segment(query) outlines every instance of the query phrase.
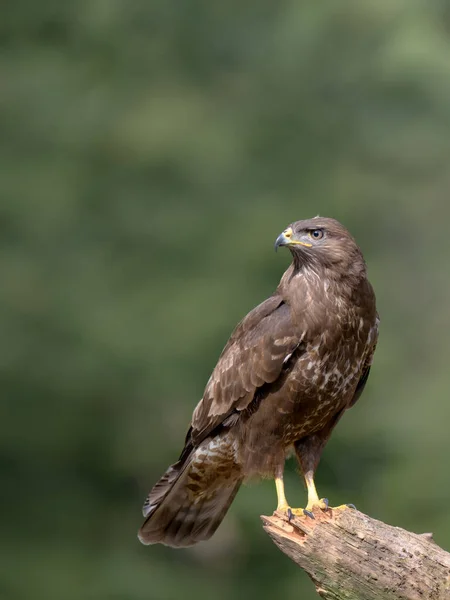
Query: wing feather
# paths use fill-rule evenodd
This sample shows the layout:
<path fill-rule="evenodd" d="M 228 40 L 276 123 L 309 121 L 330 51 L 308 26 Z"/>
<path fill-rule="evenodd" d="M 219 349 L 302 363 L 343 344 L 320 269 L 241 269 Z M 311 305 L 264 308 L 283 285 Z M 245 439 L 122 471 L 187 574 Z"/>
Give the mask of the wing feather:
<path fill-rule="evenodd" d="M 207 436 L 211 431 L 225 420 L 234 411 L 241 411 L 248 407 L 255 395 L 256 390 L 265 384 L 274 382 L 282 371 L 285 360 L 298 346 L 302 338 L 302 332 L 293 322 L 290 308 L 279 294 L 275 294 L 254 309 L 238 324 L 221 354 L 217 364 L 206 386 L 203 397 L 195 409 L 192 420 L 191 439 L 195 445 Z"/>
<path fill-rule="evenodd" d="M 370 372 L 373 359 L 377 344 L 378 336 L 378 329 L 380 320 L 377 313 L 375 322 L 370 335 L 371 342 L 371 346 L 367 356 L 365 362 L 361 375 L 361 377 L 358 383 L 353 397 L 349 405 L 350 408 L 357 402 L 365 388 Z"/>

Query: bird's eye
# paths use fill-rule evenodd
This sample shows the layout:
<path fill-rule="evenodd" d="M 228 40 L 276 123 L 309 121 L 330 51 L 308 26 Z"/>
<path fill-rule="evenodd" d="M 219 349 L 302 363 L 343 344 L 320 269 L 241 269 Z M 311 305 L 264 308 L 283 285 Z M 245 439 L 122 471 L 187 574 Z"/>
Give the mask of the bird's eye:
<path fill-rule="evenodd" d="M 314 229 L 316 230 L 311 230 L 309 233 L 310 237 L 311 237 L 316 240 L 323 238 L 324 234 L 323 230 L 321 229 Z"/>

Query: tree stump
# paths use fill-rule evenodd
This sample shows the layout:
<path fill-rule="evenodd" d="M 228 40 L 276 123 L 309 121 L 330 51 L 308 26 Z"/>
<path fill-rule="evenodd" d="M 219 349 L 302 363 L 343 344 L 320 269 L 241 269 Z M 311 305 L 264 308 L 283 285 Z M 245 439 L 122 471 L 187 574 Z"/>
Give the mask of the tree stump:
<path fill-rule="evenodd" d="M 373 519 L 356 510 L 348 508 L 315 512 L 315 520 L 308 517 L 297 517 L 289 522 L 285 516 L 276 513 L 271 517 L 261 517 L 266 531 L 281 551 L 307 572 L 313 581 L 320 596 L 329 600 L 450 600 L 450 554 L 435 544 L 431 534 L 415 534 Z"/>

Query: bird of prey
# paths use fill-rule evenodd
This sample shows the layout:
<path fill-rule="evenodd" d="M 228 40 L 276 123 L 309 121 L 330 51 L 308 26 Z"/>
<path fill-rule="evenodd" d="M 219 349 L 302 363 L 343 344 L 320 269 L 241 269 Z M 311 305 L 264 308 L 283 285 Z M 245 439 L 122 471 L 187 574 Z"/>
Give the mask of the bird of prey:
<path fill-rule="evenodd" d="M 328 502 L 318 496 L 314 481 L 314 475 L 323 449 L 342 414 L 356 402 L 366 385 L 378 337 L 378 317 L 373 289 L 367 278 L 365 262 L 358 246 L 346 228 L 334 219 L 316 217 L 293 223 L 277 237 L 275 247 L 285 246 L 291 251 L 293 260 L 273 294 L 249 313 L 235 328 L 208 381 L 202 398 L 195 409 L 180 457 L 166 472 L 149 493 L 143 508 L 146 519 L 139 531 L 139 538 L 143 544 L 161 543 L 173 547 L 185 547 L 210 538 L 220 524 L 242 483 L 255 475 L 275 478 L 278 510 L 289 516 L 306 515 L 314 518 L 314 511 L 328 509 Z M 285 498 L 283 478 L 285 460 L 293 448 L 307 487 L 308 499 L 305 509 L 292 509 Z"/>

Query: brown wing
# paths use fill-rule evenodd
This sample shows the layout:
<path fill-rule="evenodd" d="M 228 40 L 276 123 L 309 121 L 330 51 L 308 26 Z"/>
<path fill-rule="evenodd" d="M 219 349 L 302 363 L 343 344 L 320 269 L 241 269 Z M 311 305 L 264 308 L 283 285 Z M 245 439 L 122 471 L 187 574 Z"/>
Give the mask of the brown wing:
<path fill-rule="evenodd" d="M 193 413 L 192 426 L 189 434 L 191 442 L 196 445 L 233 412 L 245 409 L 253 400 L 256 390 L 266 383 L 274 382 L 279 376 L 285 362 L 301 343 L 303 333 L 292 321 L 290 308 L 279 295 L 275 294 L 251 311 L 237 326 L 224 349 L 208 382 L 202 399 Z"/>
<path fill-rule="evenodd" d="M 349 405 L 350 408 L 357 402 L 365 388 L 370 372 L 371 367 L 375 351 L 377 344 L 378 336 L 379 317 L 377 313 L 374 327 L 373 327 L 370 338 L 371 347 L 367 355 L 360 379 L 355 390 L 353 397 Z"/>

